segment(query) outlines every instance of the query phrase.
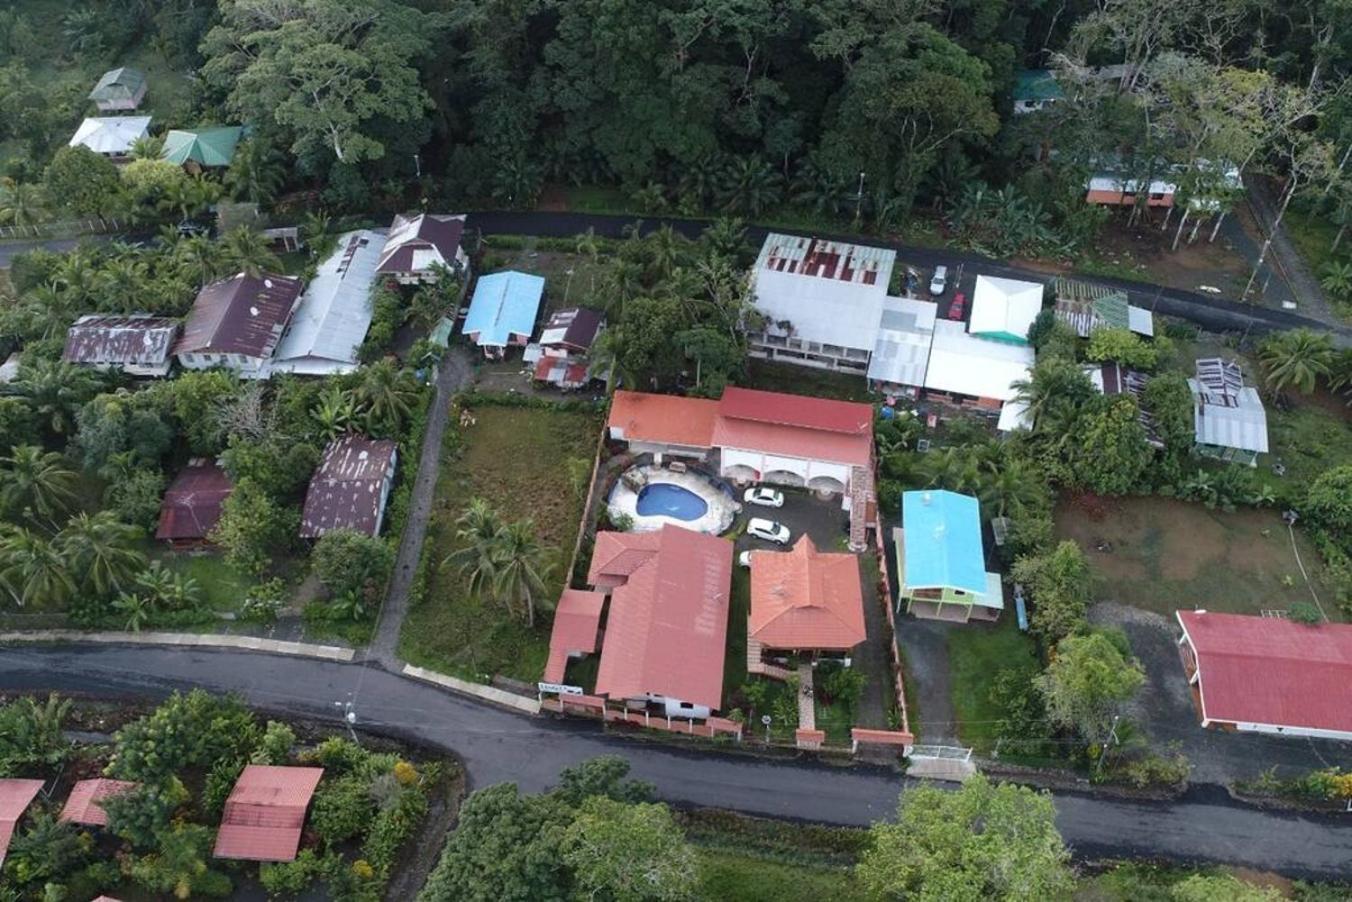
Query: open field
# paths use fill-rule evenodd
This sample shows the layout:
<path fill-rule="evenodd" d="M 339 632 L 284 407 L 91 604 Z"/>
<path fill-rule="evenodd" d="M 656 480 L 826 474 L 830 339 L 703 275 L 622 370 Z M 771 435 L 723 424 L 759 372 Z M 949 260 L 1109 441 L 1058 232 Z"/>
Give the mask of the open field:
<path fill-rule="evenodd" d="M 778 902 L 785 899 L 830 899 L 836 902 L 851 902 L 868 898 L 851 872 L 845 869 L 781 862 L 717 851 L 701 849 L 698 853 L 700 875 L 699 898 L 715 902 Z"/>
<path fill-rule="evenodd" d="M 157 549 L 151 559 L 159 560 L 165 568 L 181 574 L 194 580 L 202 592 L 206 607 L 213 611 L 237 611 L 248 589 L 252 584 L 248 577 L 230 566 L 219 553 L 183 553 Z"/>
<path fill-rule="evenodd" d="M 1175 610 L 1197 608 L 1251 614 L 1268 609 L 1287 609 L 1296 602 L 1311 602 L 1286 528 L 1278 511 L 1268 509 L 1210 510 L 1199 504 L 1158 497 L 1135 497 L 1114 500 L 1101 520 L 1065 501 L 1054 511 L 1058 536 L 1076 541 L 1085 552 L 1096 578 L 1095 599 L 1118 602 L 1171 617 Z M 1294 537 L 1300 559 L 1321 596 L 1325 595 L 1320 580 L 1322 562 L 1312 543 L 1298 529 Z M 1330 617 L 1339 617 L 1334 605 L 1323 604 Z M 1095 550 L 1105 542 L 1111 551 Z"/>
<path fill-rule="evenodd" d="M 995 678 L 1002 670 L 1013 669 L 1025 679 L 1030 679 L 1042 670 L 1034 642 L 1029 635 L 1019 632 L 1013 610 L 1007 610 L 995 624 L 970 623 L 955 627 L 947 633 L 947 647 L 950 664 L 951 693 L 957 734 L 962 743 L 975 749 L 978 754 L 986 754 L 992 750 L 1000 733 L 1000 720 L 1006 715 L 990 700 L 990 689 Z"/>
<path fill-rule="evenodd" d="M 442 563 L 456 545 L 454 521 L 473 497 L 483 497 L 506 519 L 533 518 L 539 541 L 557 557 L 544 594 L 546 603 L 556 598 L 564 583 L 564 573 L 576 539 L 582 504 L 570 485 L 567 462 L 572 459 L 591 459 L 600 422 L 593 414 L 530 407 L 479 406 L 472 412 L 478 422 L 463 431 L 463 449 L 444 454 L 428 539 L 433 568 L 424 601 L 414 605 L 404 625 L 400 653 L 408 662 L 477 680 L 500 674 L 530 681 L 538 679 L 548 653 L 549 617 L 538 618 L 534 630 L 509 618 L 502 607 L 489 600 L 478 601 L 465 595 L 461 575 Z"/>

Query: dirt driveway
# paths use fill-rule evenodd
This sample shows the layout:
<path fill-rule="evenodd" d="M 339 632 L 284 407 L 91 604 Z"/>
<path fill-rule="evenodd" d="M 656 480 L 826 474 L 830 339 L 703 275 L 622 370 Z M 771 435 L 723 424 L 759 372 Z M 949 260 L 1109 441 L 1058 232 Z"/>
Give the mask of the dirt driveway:
<path fill-rule="evenodd" d="M 1274 766 L 1281 776 L 1332 766 L 1352 767 L 1352 744 L 1327 741 L 1244 733 L 1227 733 L 1202 728 L 1189 691 L 1176 644 L 1177 624 L 1161 615 L 1105 601 L 1094 606 L 1089 617 L 1096 625 L 1121 627 L 1128 636 L 1133 651 L 1145 668 L 1147 680 L 1129 714 L 1162 750 L 1175 741 L 1192 764 L 1192 783 L 1229 784 L 1238 779 L 1250 779 Z"/>

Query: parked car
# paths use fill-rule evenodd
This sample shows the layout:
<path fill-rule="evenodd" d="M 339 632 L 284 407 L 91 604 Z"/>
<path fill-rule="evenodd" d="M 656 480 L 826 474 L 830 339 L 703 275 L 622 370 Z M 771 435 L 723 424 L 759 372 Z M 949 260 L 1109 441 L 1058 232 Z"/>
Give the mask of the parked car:
<path fill-rule="evenodd" d="M 748 521 L 747 534 L 781 545 L 787 545 L 791 538 L 790 530 L 785 526 L 777 522 L 762 518 L 753 518 Z"/>
<path fill-rule="evenodd" d="M 948 319 L 959 321 L 963 319 L 966 299 L 964 293 L 956 293 L 950 307 L 947 315 Z"/>
<path fill-rule="evenodd" d="M 939 265 L 935 269 L 931 280 L 929 289 L 931 295 L 937 297 L 943 295 L 946 290 L 948 272 L 947 267 L 943 265 Z"/>
<path fill-rule="evenodd" d="M 754 486 L 747 489 L 744 494 L 743 499 L 746 504 L 760 506 L 778 508 L 782 507 L 784 503 L 784 496 L 782 492 L 766 486 Z"/>
<path fill-rule="evenodd" d="M 750 559 L 751 551 L 749 550 L 745 550 L 740 553 L 738 557 L 738 562 L 741 567 L 749 568 L 751 563 Z"/>

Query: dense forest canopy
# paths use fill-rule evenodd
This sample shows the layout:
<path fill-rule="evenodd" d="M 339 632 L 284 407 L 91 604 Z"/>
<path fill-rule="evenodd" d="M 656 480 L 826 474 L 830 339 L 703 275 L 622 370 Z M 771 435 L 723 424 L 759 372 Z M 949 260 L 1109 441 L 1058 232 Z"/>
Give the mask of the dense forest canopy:
<path fill-rule="evenodd" d="M 1072 245 L 1081 213 L 1057 204 L 1082 186 L 1085 170 L 1110 158 L 1141 169 L 1206 161 L 1267 167 L 1322 187 L 1340 172 L 1352 125 L 1343 79 L 1352 61 L 1352 5 L 1340 0 L 951 0 L 190 0 L 102 0 L 72 5 L 61 19 L 47 22 L 47 5 L 30 0 L 0 12 L 0 141 L 28 152 L 8 155 L 7 177 L 35 183 L 82 111 L 87 85 L 47 79 L 53 59 L 116 62 L 119 52 L 147 40 L 177 67 L 193 70 L 191 121 L 249 121 L 265 145 L 295 157 L 295 178 L 324 189 L 329 207 L 360 207 L 378 186 L 424 178 L 432 196 L 527 205 L 549 184 L 611 185 L 690 214 L 718 208 L 749 215 L 791 200 L 819 214 L 858 213 L 885 227 L 920 205 L 953 206 L 974 184 L 1013 185 L 1051 212 Z M 1044 116 L 1011 115 L 1016 72 L 1026 68 L 1054 68 L 1066 97 Z M 1217 192 L 1217 167 L 1190 166 L 1183 190 Z M 1029 165 L 1036 148 L 1055 145 L 1040 166 Z M 58 24 L 57 49 L 39 39 Z"/>

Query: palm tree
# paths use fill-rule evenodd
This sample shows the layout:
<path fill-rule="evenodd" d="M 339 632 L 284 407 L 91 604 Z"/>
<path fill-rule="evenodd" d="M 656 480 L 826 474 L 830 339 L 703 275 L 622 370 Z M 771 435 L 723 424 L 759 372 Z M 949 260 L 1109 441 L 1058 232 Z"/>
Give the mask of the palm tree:
<path fill-rule="evenodd" d="M 145 555 L 134 546 L 142 531 L 136 527 L 119 521 L 111 511 L 102 511 L 95 514 L 80 513 L 71 518 L 55 539 L 56 546 L 85 586 L 101 596 L 121 591 L 146 564 Z"/>
<path fill-rule="evenodd" d="M 669 276 L 682 255 L 682 245 L 687 242 L 684 237 L 676 233 L 670 225 L 664 225 L 648 235 L 645 241 L 652 270 L 660 279 Z"/>
<path fill-rule="evenodd" d="M 150 621 L 153 611 L 151 602 L 139 595 L 123 593 L 115 601 L 112 606 L 124 617 L 124 629 L 134 632 L 138 632 Z"/>
<path fill-rule="evenodd" d="M 407 369 L 400 369 L 393 361 L 386 359 L 365 368 L 362 379 L 355 391 L 355 398 L 365 417 L 368 429 L 374 433 L 396 434 L 409 414 L 417 392 L 416 384 Z"/>
<path fill-rule="evenodd" d="M 149 566 L 135 576 L 134 582 L 137 590 L 137 594 L 143 597 L 155 608 L 169 610 L 183 610 L 195 607 L 201 602 L 201 593 L 197 581 L 181 573 L 164 567 L 163 563 L 159 560 L 150 562 Z"/>
<path fill-rule="evenodd" d="M 848 179 L 820 167 L 809 158 L 800 165 L 794 179 L 793 202 L 820 217 L 839 216 L 856 196 Z"/>
<path fill-rule="evenodd" d="M 99 277 L 99 268 L 86 252 L 76 251 L 65 257 L 53 274 L 53 278 L 58 285 L 80 303 L 86 303 L 95 298 L 98 289 Z"/>
<path fill-rule="evenodd" d="M 782 176 L 763 159 L 753 157 L 734 160 L 723 173 L 721 196 L 725 210 L 738 213 L 745 213 L 756 216 L 780 200 Z"/>
<path fill-rule="evenodd" d="M 501 518 L 483 498 L 472 498 L 469 505 L 456 521 L 456 539 L 459 547 L 450 553 L 443 562 L 443 566 L 454 565 L 467 580 L 466 588 L 471 597 L 483 598 L 490 594 L 496 574 L 496 563 L 494 557 L 497 536 L 502 528 Z"/>
<path fill-rule="evenodd" d="M 355 400 L 351 393 L 342 391 L 337 385 L 329 385 L 318 396 L 317 405 L 311 412 L 312 419 L 318 424 L 323 437 L 331 440 L 354 430 L 358 420 L 358 414 Z"/>
<path fill-rule="evenodd" d="M 1288 387 L 1294 387 L 1305 395 L 1313 392 L 1319 377 L 1329 375 L 1335 352 L 1329 335 L 1314 332 L 1305 327 L 1276 335 L 1263 344 L 1259 353 L 1260 359 L 1266 370 L 1266 382 L 1273 395 L 1279 394 Z"/>
<path fill-rule="evenodd" d="M 724 163 L 716 153 L 708 153 L 699 157 L 687 165 L 681 175 L 679 182 L 679 189 L 682 195 L 688 198 L 703 210 L 717 191 L 724 168 Z"/>
<path fill-rule="evenodd" d="M 22 365 L 18 377 L 9 387 L 9 393 L 24 398 L 41 420 L 45 420 L 51 432 L 59 436 L 70 435 L 74 429 L 74 418 L 76 410 L 96 394 L 99 387 L 98 379 L 91 372 L 62 361 L 40 359 Z"/>
<path fill-rule="evenodd" d="M 160 158 L 163 152 L 164 138 L 146 135 L 136 139 L 133 143 L 130 150 L 132 158 L 138 160 L 154 160 Z"/>
<path fill-rule="evenodd" d="M 235 199 L 265 206 L 273 199 L 284 183 L 284 171 L 280 156 L 274 148 L 260 138 L 256 137 L 242 143 L 238 148 L 225 176 L 225 183 Z"/>
<path fill-rule="evenodd" d="M 137 258 L 133 253 L 108 260 L 98 274 L 98 295 L 103 309 L 119 310 L 126 312 L 144 308 L 144 293 L 148 272 L 146 264 Z"/>
<path fill-rule="evenodd" d="M 203 235 L 193 235 L 179 241 L 174 250 L 174 258 L 182 274 L 196 283 L 199 288 L 203 288 L 222 273 L 225 262 L 221 251 L 221 247 Z"/>
<path fill-rule="evenodd" d="M 628 339 L 626 330 L 621 324 L 607 328 L 596 340 L 590 353 L 594 371 L 608 373 L 608 389 L 612 391 L 621 384 L 632 387 L 639 385 L 638 374 L 627 366 Z"/>
<path fill-rule="evenodd" d="M 706 228 L 700 238 L 710 254 L 736 260 L 746 244 L 746 230 L 743 222 L 740 218 L 723 216 L 717 219 Z"/>
<path fill-rule="evenodd" d="M 0 224 L 6 224 L 22 227 L 32 227 L 46 218 L 46 197 L 41 185 L 20 183 L 8 176 L 0 180 Z"/>
<path fill-rule="evenodd" d="M 26 528 L 0 523 L 0 583 L 18 606 L 56 607 L 63 603 L 73 594 L 75 587 L 69 566 L 52 542 Z"/>
<path fill-rule="evenodd" d="M 1345 299 L 1352 295 L 1352 262 L 1330 262 L 1324 265 L 1324 273 L 1320 280 L 1321 286 L 1331 295 L 1340 299 Z"/>
<path fill-rule="evenodd" d="M 58 452 L 46 452 L 41 448 L 30 444 L 12 447 L 9 456 L 0 457 L 0 502 L 11 515 L 21 515 L 31 519 L 42 518 L 50 526 L 57 515 L 75 504 L 77 475 L 66 463 L 65 459 Z"/>
<path fill-rule="evenodd" d="M 221 242 L 221 254 L 225 267 L 232 272 L 245 272 L 256 277 L 267 271 L 276 271 L 281 265 L 278 258 L 269 247 L 267 239 L 259 232 L 240 226 L 229 232 Z"/>
<path fill-rule="evenodd" d="M 526 519 L 511 523 L 500 529 L 494 541 L 492 557 L 494 568 L 493 586 L 497 596 L 506 602 L 510 610 L 513 606 L 513 599 L 524 606 L 527 626 L 533 628 L 535 623 L 536 593 L 543 593 L 551 564 L 547 550 L 537 540 L 532 519 Z"/>

